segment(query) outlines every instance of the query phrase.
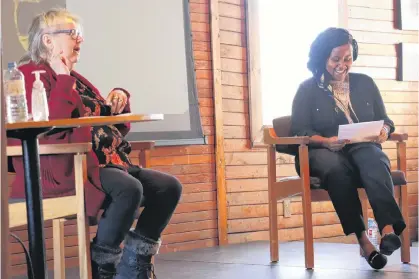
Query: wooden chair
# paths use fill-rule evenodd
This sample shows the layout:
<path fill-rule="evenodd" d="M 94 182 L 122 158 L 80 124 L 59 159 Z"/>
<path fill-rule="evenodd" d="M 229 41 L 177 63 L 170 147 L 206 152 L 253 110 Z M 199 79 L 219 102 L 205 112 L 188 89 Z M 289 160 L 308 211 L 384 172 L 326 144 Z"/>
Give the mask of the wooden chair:
<path fill-rule="evenodd" d="M 76 195 L 71 196 L 43 199 L 43 213 L 44 221 L 52 220 L 53 226 L 54 271 L 54 277 L 64 279 L 65 275 L 64 236 L 64 222 L 69 218 L 76 216 L 77 220 L 78 241 L 79 253 L 80 279 L 91 279 L 90 250 L 90 240 L 87 216 L 85 213 L 84 190 L 84 182 L 87 178 L 86 165 L 86 153 L 91 150 L 91 143 L 78 143 L 74 144 L 39 145 L 39 155 L 74 154 L 75 184 Z M 26 204 L 24 200 L 9 200 L 9 228 L 27 225 Z M 21 146 L 7 146 L 7 157 L 22 156 L 22 150 Z"/>
<path fill-rule="evenodd" d="M 273 128 L 264 128 L 264 142 L 267 146 L 268 179 L 269 213 L 270 251 L 271 262 L 277 262 L 279 258 L 278 228 L 277 213 L 277 201 L 300 195 L 302 196 L 303 223 L 304 235 L 305 266 L 308 270 L 314 268 L 313 230 L 311 201 L 326 201 L 331 200 L 326 190 L 320 189 L 320 179 L 315 177 L 310 177 L 309 170 L 308 149 L 309 137 L 292 137 L 290 133 L 291 120 L 289 116 L 278 118 L 273 121 Z M 407 134 L 399 134 L 393 133 L 390 138 L 390 141 L 397 142 L 397 170 L 392 171 L 392 177 L 395 187 L 395 195 L 400 207 L 407 226 L 401 236 L 402 241 L 401 254 L 401 261 L 404 263 L 410 263 L 410 249 L 407 189 L 405 176 L 406 170 L 406 146 Z M 276 161 L 276 151 L 291 155 L 296 155 L 298 150 L 300 172 L 300 176 L 287 177 L 277 180 Z M 365 224 L 368 228 L 368 200 L 364 188 L 359 188 L 358 191 L 362 206 Z"/>
<path fill-rule="evenodd" d="M 44 221 L 52 220 L 53 224 L 54 275 L 55 278 L 65 279 L 64 230 L 64 225 L 67 220 L 77 219 L 79 257 L 80 279 L 91 279 L 90 237 L 89 232 L 89 226 L 93 226 L 98 224 L 93 220 L 89 220 L 85 214 L 84 194 L 83 187 L 85 179 L 87 179 L 86 162 L 86 153 L 91 150 L 91 143 L 79 143 L 75 144 L 62 144 L 40 145 L 39 150 L 39 155 L 74 154 L 76 196 L 43 199 L 43 211 Z M 26 204 L 24 200 L 9 200 L 9 210 L 10 220 L 9 228 L 21 226 L 27 224 L 26 217 Z M 130 142 L 133 152 L 138 152 L 138 160 L 140 165 L 144 167 L 150 167 L 150 150 L 154 148 L 154 142 L 150 141 L 146 142 Z M 22 151 L 20 146 L 8 146 L 7 151 L 7 157 L 22 156 Z"/>

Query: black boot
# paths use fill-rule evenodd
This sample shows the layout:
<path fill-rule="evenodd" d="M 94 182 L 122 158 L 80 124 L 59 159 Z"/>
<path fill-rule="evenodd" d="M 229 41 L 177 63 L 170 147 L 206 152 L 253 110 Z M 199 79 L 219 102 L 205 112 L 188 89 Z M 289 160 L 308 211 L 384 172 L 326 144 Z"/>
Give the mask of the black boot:
<path fill-rule="evenodd" d="M 116 267 L 121 259 L 122 253 L 121 248 L 114 248 L 103 245 L 98 244 L 93 241 L 91 244 L 92 273 L 92 279 L 114 279 L 116 272 Z"/>
<path fill-rule="evenodd" d="M 154 268 L 151 262 L 151 259 L 153 255 L 157 254 L 161 244 L 161 241 L 156 241 L 152 239 L 147 238 L 131 230 L 127 235 L 124 242 L 124 246 L 122 258 L 117 268 L 117 274 L 115 279 L 151 279 L 149 278 L 157 279 L 154 274 Z"/>

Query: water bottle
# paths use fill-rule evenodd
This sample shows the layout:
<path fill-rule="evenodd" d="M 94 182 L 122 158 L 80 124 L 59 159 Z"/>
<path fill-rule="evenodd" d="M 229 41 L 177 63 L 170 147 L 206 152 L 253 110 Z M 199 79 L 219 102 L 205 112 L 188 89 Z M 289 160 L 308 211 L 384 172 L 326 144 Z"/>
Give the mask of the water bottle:
<path fill-rule="evenodd" d="M 6 119 L 7 123 L 23 122 L 28 120 L 28 110 L 26 96 L 24 77 L 23 73 L 19 71 L 17 67 L 16 62 L 8 63 L 8 69 L 4 71 L 3 81 L 4 83 L 4 91 L 6 107 Z"/>
<path fill-rule="evenodd" d="M 374 246 L 378 251 L 379 249 L 379 232 L 378 227 L 374 219 L 372 218 L 368 218 L 368 224 L 367 235 L 370 241 Z"/>

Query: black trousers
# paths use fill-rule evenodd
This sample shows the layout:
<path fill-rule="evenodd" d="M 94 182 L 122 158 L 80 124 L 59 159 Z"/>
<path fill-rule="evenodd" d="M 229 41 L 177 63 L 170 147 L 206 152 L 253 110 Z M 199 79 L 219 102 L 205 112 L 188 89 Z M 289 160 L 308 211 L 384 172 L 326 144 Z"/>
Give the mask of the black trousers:
<path fill-rule="evenodd" d="M 105 211 L 99 221 L 97 233 L 95 239 L 96 242 L 109 247 L 119 247 L 132 225 L 137 211 L 144 196 L 144 209 L 139 217 L 135 231 L 146 237 L 158 241 L 162 232 L 167 225 L 179 201 L 182 191 L 182 187 L 179 181 L 174 177 L 168 174 L 149 169 L 145 169 L 134 167 L 129 169 L 128 173 L 120 169 L 111 167 L 100 169 L 100 177 L 103 189 L 108 194 L 104 206 Z"/>
<path fill-rule="evenodd" d="M 332 202 L 340 220 L 345 234 L 348 235 L 352 233 L 359 235 L 365 230 L 362 214 L 362 208 L 357 192 L 357 188 L 364 187 L 371 205 L 374 215 L 380 231 L 387 225 L 392 225 L 396 234 L 400 235 L 406 226 L 402 215 L 393 195 L 394 191 L 394 187 L 391 176 L 390 161 L 379 145 L 374 143 L 359 143 L 345 146 L 340 152 L 333 152 L 325 148 L 314 148 L 309 150 L 310 176 L 318 177 L 321 179 L 323 187 L 328 191 Z"/>

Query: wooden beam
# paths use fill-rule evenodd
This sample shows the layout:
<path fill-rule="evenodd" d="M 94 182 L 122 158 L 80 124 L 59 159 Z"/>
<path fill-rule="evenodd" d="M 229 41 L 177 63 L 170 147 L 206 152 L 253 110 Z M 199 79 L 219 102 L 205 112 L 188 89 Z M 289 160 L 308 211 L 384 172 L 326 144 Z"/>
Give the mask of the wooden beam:
<path fill-rule="evenodd" d="M 0 278 L 9 278 L 8 274 L 9 264 L 9 252 L 8 248 L 9 244 L 9 221 L 8 202 L 9 192 L 8 194 L 9 187 L 7 187 L 7 171 L 6 148 L 5 117 L 4 119 L 5 112 L 4 107 L 3 82 L 2 78 L 3 74 L 2 64 L 2 46 L 3 44 L 0 40 L 0 110 L 0 184 L 1 188 L 0 197 L 0 261 Z M 0 23 L 1 21 L 1 6 L 0 4 Z M 1 33 L 0 29 L 0 38 L 2 38 Z"/>
<path fill-rule="evenodd" d="M 249 102 L 250 128 L 251 143 L 253 147 L 260 147 L 263 143 L 263 127 L 264 129 L 263 120 L 262 104 L 261 81 L 261 67 L 260 48 L 259 15 L 259 1 L 250 1 L 246 0 L 245 2 L 246 18 L 246 30 L 248 67 L 248 80 Z"/>
<path fill-rule="evenodd" d="M 226 192 L 225 169 L 224 141 L 223 128 L 222 90 L 221 77 L 221 45 L 220 40 L 219 5 L 218 0 L 210 0 L 211 41 L 212 57 L 213 79 L 214 101 L 215 127 L 216 166 L 217 196 L 218 228 L 218 233 L 219 245 L 228 245 L 227 228 L 227 207 Z"/>
<path fill-rule="evenodd" d="M 348 1 L 346 0 L 338 0 L 338 23 L 340 28 L 343 28 L 348 29 L 348 22 L 349 14 Z"/>

